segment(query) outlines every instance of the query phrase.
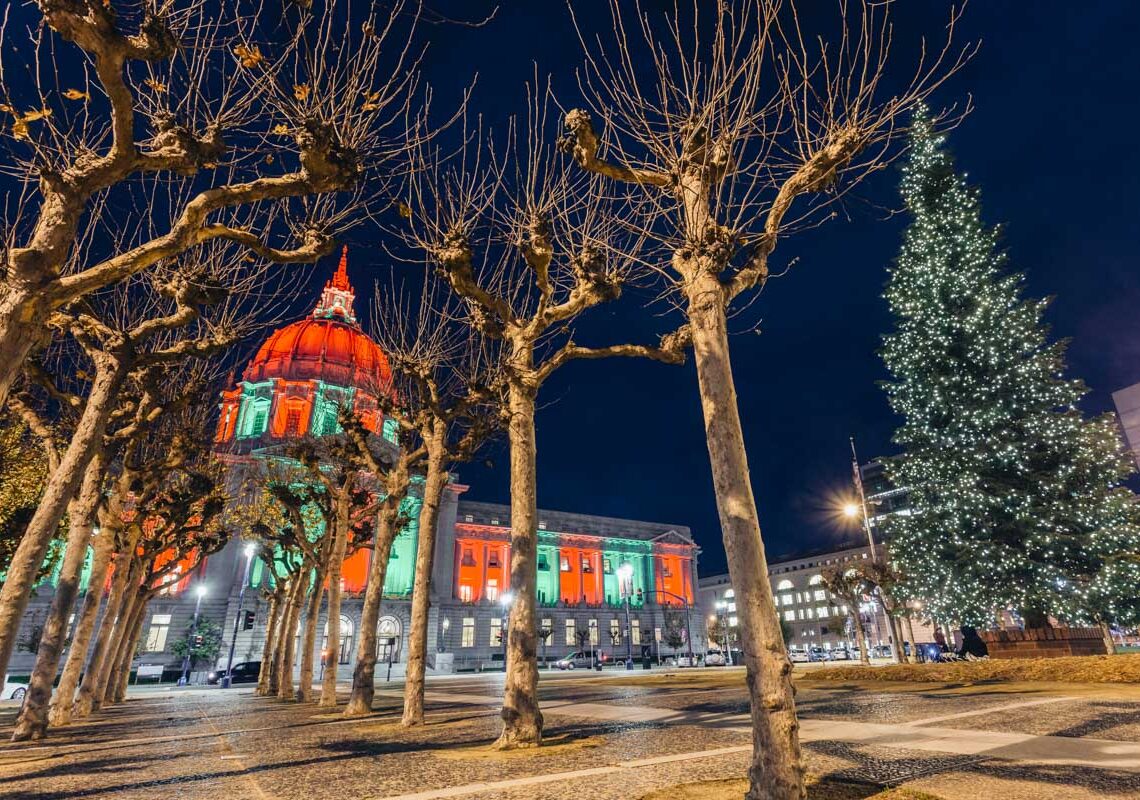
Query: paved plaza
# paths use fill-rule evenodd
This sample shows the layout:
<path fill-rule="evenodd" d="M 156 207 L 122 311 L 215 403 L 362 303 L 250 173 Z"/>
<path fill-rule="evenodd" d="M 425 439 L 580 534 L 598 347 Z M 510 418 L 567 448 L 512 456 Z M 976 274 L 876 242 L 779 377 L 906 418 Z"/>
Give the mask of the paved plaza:
<path fill-rule="evenodd" d="M 373 716 L 348 720 L 329 710 L 255 697 L 250 689 L 139 690 L 128 702 L 40 742 L 0 747 L 0 797 L 13 799 L 148 798 L 263 800 L 322 797 L 383 800 L 491 799 L 600 800 L 639 798 L 654 790 L 690 782 L 743 777 L 750 751 L 746 697 L 739 669 L 646 675 L 639 673 L 545 675 L 541 689 L 548 745 L 538 750 L 499 754 L 487 749 L 498 730 L 499 674 L 431 680 L 427 694 L 428 726 L 410 731 L 399 727 L 400 685 L 379 688 Z M 851 782 L 870 796 L 883 788 L 903 786 L 943 798 L 1140 798 L 1140 689 L 1051 684 L 948 686 L 912 685 L 820 685 L 806 671 L 799 679 L 798 698 L 807 766 L 812 775 Z M 16 708 L 0 707 L 0 726 L 11 727 Z"/>

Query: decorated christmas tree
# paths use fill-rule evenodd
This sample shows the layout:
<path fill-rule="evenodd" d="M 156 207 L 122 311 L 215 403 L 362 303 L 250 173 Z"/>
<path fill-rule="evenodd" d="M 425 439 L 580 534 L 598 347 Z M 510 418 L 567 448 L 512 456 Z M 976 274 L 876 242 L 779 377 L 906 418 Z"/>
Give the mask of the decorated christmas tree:
<path fill-rule="evenodd" d="M 978 191 L 967 184 L 924 112 L 916 116 L 908 162 L 904 165 L 901 192 L 911 219 L 885 292 L 896 328 L 885 337 L 882 355 L 892 377 L 885 385 L 892 408 L 904 419 L 893 440 L 905 451 L 893 464 L 892 481 L 911 490 L 911 514 L 888 519 L 891 555 L 907 577 L 910 593 L 923 599 L 937 619 L 985 626 L 1004 608 L 1015 610 L 1030 624 L 1041 624 L 1046 615 L 1072 621 L 1091 621 L 1111 603 L 1122 620 L 1131 612 L 1123 608 L 1117 575 L 1132 572 L 1125 554 L 1139 552 L 1133 493 L 1119 486 L 1134 467 L 1122 448 L 1112 416 L 1086 420 L 1075 405 L 1087 390 L 1082 382 L 1064 377 L 1064 341 L 1051 341 L 1042 317 L 1049 301 L 1023 297 L 1023 276 L 1009 271 L 995 229 L 982 223 Z"/>

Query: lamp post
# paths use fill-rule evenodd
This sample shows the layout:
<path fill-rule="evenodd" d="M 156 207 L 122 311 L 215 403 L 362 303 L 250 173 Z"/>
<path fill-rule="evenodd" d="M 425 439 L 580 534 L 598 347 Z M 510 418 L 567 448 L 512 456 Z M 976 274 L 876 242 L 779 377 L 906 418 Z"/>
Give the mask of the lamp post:
<path fill-rule="evenodd" d="M 633 670 L 632 646 L 631 609 L 632 582 L 633 568 L 627 561 L 619 566 L 617 573 L 619 580 L 619 587 L 625 608 L 627 652 L 626 669 Z"/>
<path fill-rule="evenodd" d="M 503 654 L 504 672 L 506 672 L 507 664 L 507 650 L 509 626 L 510 607 L 513 601 L 513 594 L 510 592 L 504 592 L 499 599 L 505 613 L 504 623 L 500 628 L 500 637 L 503 648 Z"/>
<path fill-rule="evenodd" d="M 858 492 L 859 501 L 857 507 L 854 503 L 848 504 L 844 507 L 845 515 L 852 518 L 860 516 L 868 540 L 872 562 L 877 562 L 877 553 L 873 534 L 868 515 L 866 499 L 853 437 L 850 438 L 852 458 L 853 479 Z"/>
<path fill-rule="evenodd" d="M 180 686 L 188 684 L 189 671 L 191 659 L 190 651 L 193 646 L 194 637 L 196 634 L 199 617 L 201 602 L 207 591 L 205 584 L 200 584 L 195 587 L 196 602 L 187 650 L 183 660 L 182 669 L 182 673 L 178 683 Z"/>
<path fill-rule="evenodd" d="M 238 600 L 238 605 L 235 615 L 235 619 L 228 656 L 226 672 L 222 680 L 222 688 L 229 688 L 232 684 L 232 672 L 234 655 L 236 647 L 236 639 L 240 623 L 245 591 L 248 584 L 251 570 L 252 561 L 257 551 L 257 547 L 254 543 L 250 543 L 245 546 L 243 553 L 246 557 L 246 562 Z"/>

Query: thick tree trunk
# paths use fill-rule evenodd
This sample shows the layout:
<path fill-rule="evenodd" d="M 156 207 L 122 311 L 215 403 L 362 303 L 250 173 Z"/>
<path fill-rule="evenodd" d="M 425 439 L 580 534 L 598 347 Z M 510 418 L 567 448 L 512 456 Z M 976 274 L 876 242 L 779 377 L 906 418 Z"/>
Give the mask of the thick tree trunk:
<path fill-rule="evenodd" d="M 321 694 L 318 705 L 322 707 L 335 707 L 337 702 L 336 690 L 340 645 L 340 615 L 343 590 L 341 583 L 343 563 L 346 554 L 349 523 L 351 480 L 341 490 L 335 504 L 335 523 L 336 529 L 328 565 L 327 644 Z"/>
<path fill-rule="evenodd" d="M 299 576 L 295 595 L 291 603 L 284 633 L 285 637 L 278 669 L 278 698 L 290 700 L 295 699 L 293 676 L 295 652 L 300 615 L 304 605 L 304 601 L 312 573 L 311 567 L 307 565 Z M 318 581 L 317 592 L 320 586 Z"/>
<path fill-rule="evenodd" d="M 116 704 L 123 702 L 128 688 L 132 663 L 138 650 L 140 640 L 151 595 L 146 594 L 140 600 L 134 613 L 127 644 L 123 650 L 116 671 L 112 676 L 104 701 Z"/>
<path fill-rule="evenodd" d="M 60 572 L 49 612 L 43 626 L 43 631 L 29 685 L 12 737 L 12 741 L 23 741 L 42 738 L 47 732 L 49 704 L 63 648 L 69 618 L 73 611 L 93 526 L 93 517 L 99 500 L 104 474 L 104 457 L 97 453 L 88 466 L 79 493 L 68 505 L 69 532 Z"/>
<path fill-rule="evenodd" d="M 405 492 L 400 492 L 399 498 L 394 497 L 390 509 L 387 503 L 380 509 L 373 553 L 362 610 L 359 644 L 353 675 L 352 689 L 344 716 L 357 716 L 371 713 L 374 696 L 375 667 L 377 655 L 377 628 L 388 564 L 394 539 L 398 532 L 396 524 L 400 502 Z"/>
<path fill-rule="evenodd" d="M 1109 655 L 1116 655 L 1116 644 L 1112 636 L 1110 627 L 1105 621 L 1098 621 L 1098 626 L 1101 632 L 1106 648 L 1106 653 Z"/>
<path fill-rule="evenodd" d="M 22 537 L 6 573 L 3 585 L 0 589 L 0 682 L 7 673 L 7 668 L 36 577 L 43 563 L 47 550 L 71 499 L 75 494 L 86 469 L 102 440 L 117 390 L 125 374 L 120 361 L 108 364 L 100 364 L 75 432 L 58 467 L 49 478 L 38 506 Z M 8 370 L 7 363 L 1 370 Z"/>
<path fill-rule="evenodd" d="M 447 477 L 444 460 L 445 438 L 446 430 L 442 422 L 438 422 L 428 445 L 428 462 L 423 501 L 419 517 L 419 536 L 415 571 L 404 694 L 404 707 L 401 723 L 405 726 L 423 725 L 424 720 L 424 698 L 427 640 L 430 605 L 431 579 L 434 557 L 435 538 L 441 500 Z"/>
<path fill-rule="evenodd" d="M 0 407 L 6 406 L 6 400 L 12 384 L 20 372 L 28 354 L 44 334 L 50 309 L 45 300 L 45 294 L 39 287 L 25 286 L 23 290 L 7 287 L 0 295 Z"/>
<path fill-rule="evenodd" d="M 137 527 L 125 547 L 116 557 L 111 589 L 96 639 L 73 710 L 73 717 L 85 718 L 99 707 L 103 695 L 110 662 L 114 657 L 116 639 L 115 632 L 127 623 L 128 602 L 139 580 L 139 566 L 133 556 L 134 547 L 137 542 Z"/>
<path fill-rule="evenodd" d="M 869 666 L 870 662 L 866 642 L 865 632 L 860 611 L 856 603 L 853 610 L 852 617 L 856 634 L 860 660 L 861 664 Z"/>
<path fill-rule="evenodd" d="M 92 537 L 93 555 L 88 586 L 81 611 L 75 624 L 65 666 L 54 694 L 49 714 L 50 725 L 54 727 L 67 726 L 71 721 L 77 687 L 83 671 L 102 600 L 104 585 L 113 552 L 114 533 L 104 528 Z"/>
<path fill-rule="evenodd" d="M 901 664 L 906 663 L 906 657 L 902 632 L 902 627 L 899 619 L 895 614 L 888 610 L 886 613 L 893 639 L 893 652 L 896 663 Z"/>
<path fill-rule="evenodd" d="M 501 713 L 503 728 L 495 747 L 503 749 L 539 746 L 542 740 L 543 717 L 538 704 L 537 689 L 538 682 L 536 632 L 537 534 L 536 478 L 535 391 L 512 380 L 509 392 L 509 427 L 511 486 L 511 508 L 510 581 L 513 598 L 508 617 L 504 697 Z"/>
<path fill-rule="evenodd" d="M 116 625 L 110 659 L 106 663 L 102 680 L 103 690 L 101 696 L 97 696 L 95 705 L 96 709 L 113 704 L 117 685 L 121 675 L 123 662 L 133 656 L 133 652 L 128 655 L 131 640 L 134 634 L 135 624 L 140 618 L 139 612 L 144 604 L 143 592 L 140 587 L 126 599 L 121 617 L 121 625 Z"/>
<path fill-rule="evenodd" d="M 755 500 L 753 495 L 730 360 L 723 295 L 717 277 L 703 271 L 686 284 L 690 325 L 717 506 L 736 605 L 750 698 L 753 733 L 753 751 L 747 800 L 801 800 L 804 796 L 804 778 L 789 658 L 784 648 L 770 582 Z"/>
<path fill-rule="evenodd" d="M 274 664 L 273 657 L 283 603 L 281 594 L 275 593 L 270 596 L 266 627 L 266 638 L 264 644 L 256 691 L 257 695 L 264 696 L 270 693 L 270 689 Z"/>
<path fill-rule="evenodd" d="M 325 591 L 324 586 L 327 568 L 322 564 L 317 567 L 312 592 L 309 596 L 302 637 L 298 687 L 296 697 L 299 702 L 310 702 L 313 695 L 312 691 L 317 633 L 321 606 Z M 299 602 L 305 599 L 303 593 Z"/>

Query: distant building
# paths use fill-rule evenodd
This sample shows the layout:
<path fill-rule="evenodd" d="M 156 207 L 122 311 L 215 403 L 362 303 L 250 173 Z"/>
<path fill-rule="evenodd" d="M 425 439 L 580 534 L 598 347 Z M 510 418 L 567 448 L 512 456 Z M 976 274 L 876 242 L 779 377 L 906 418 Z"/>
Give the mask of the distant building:
<path fill-rule="evenodd" d="M 1140 382 L 1112 393 L 1113 400 L 1122 429 L 1128 446 L 1131 450 L 1136 461 L 1140 466 Z"/>

